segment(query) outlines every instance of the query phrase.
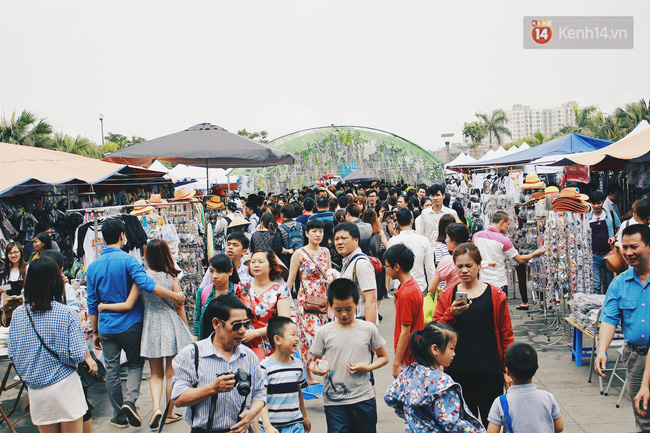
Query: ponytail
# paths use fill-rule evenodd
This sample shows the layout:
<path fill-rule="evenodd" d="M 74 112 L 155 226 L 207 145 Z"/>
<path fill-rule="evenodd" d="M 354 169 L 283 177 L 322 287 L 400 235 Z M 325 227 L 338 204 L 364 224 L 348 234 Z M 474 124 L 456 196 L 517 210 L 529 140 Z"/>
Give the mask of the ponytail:
<path fill-rule="evenodd" d="M 269 213 L 264 213 L 261 218 L 260 221 L 264 227 L 268 230 L 270 234 L 275 235 L 276 233 L 277 228 L 277 224 L 273 215 Z"/>
<path fill-rule="evenodd" d="M 411 354 L 419 364 L 429 367 L 435 363 L 431 350 L 432 345 L 436 345 L 441 351 L 445 351 L 448 343 L 453 335 L 457 333 L 449 326 L 445 324 L 436 322 L 430 322 L 425 325 L 424 329 L 412 333 L 410 341 L 410 346 Z"/>

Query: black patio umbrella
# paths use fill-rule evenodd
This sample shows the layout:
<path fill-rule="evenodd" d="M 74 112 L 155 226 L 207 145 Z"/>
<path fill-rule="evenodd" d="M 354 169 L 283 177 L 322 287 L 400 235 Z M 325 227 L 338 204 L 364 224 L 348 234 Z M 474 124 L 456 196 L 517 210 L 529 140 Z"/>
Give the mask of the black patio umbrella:
<path fill-rule="evenodd" d="M 287 152 L 230 132 L 218 126 L 207 123 L 202 123 L 182 131 L 137 144 L 107 155 L 103 160 L 118 163 L 136 165 L 147 167 L 156 160 L 172 162 L 209 168 L 242 168 L 261 167 L 294 163 L 294 157 Z"/>
<path fill-rule="evenodd" d="M 156 160 L 205 167 L 207 172 L 207 168 L 243 168 L 262 167 L 286 164 L 290 165 L 295 162 L 294 157 L 285 151 L 230 132 L 218 126 L 207 123 L 202 123 L 182 131 L 137 144 L 107 155 L 102 159 L 110 162 L 148 167 Z"/>

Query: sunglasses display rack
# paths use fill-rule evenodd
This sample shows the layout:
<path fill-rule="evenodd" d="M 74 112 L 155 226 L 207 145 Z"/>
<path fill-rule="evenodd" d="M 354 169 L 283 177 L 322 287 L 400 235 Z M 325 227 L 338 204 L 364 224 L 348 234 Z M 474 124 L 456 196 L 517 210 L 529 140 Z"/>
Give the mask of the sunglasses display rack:
<path fill-rule="evenodd" d="M 196 294 L 202 280 L 204 273 L 203 261 L 205 256 L 205 249 L 203 235 L 203 225 L 200 219 L 200 215 L 195 212 L 193 205 L 187 204 L 180 206 L 176 206 L 165 211 L 165 218 L 167 222 L 175 227 L 175 231 L 178 236 L 178 252 L 177 263 L 183 273 L 182 277 L 180 281 L 181 288 L 186 297 L 185 306 L 186 313 L 190 327 L 193 323 Z"/>
<path fill-rule="evenodd" d="M 567 299 L 574 293 L 592 293 L 592 271 L 591 232 L 586 214 L 567 212 L 551 212 L 546 220 L 543 236 L 543 240 L 546 252 L 539 261 L 535 261 L 532 265 L 534 269 L 531 273 L 531 286 L 536 288 L 542 294 L 543 306 L 546 313 L 552 311 L 555 317 L 550 325 L 543 329 L 550 345 L 559 343 L 567 334 L 564 318 L 567 314 Z M 556 341 L 551 343 L 552 337 L 558 337 Z"/>

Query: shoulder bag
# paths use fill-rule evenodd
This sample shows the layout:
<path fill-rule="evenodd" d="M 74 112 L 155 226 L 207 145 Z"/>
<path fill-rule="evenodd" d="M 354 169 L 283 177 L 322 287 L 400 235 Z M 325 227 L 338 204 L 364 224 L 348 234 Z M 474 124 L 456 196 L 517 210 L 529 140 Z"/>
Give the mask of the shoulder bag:
<path fill-rule="evenodd" d="M 312 314 L 327 314 L 329 306 L 327 298 L 322 297 L 313 295 L 307 294 L 303 306 L 305 312 Z M 303 246 L 302 250 L 314 264 L 325 280 L 327 277 L 318 264 L 311 255 L 307 251 Z"/>
<path fill-rule="evenodd" d="M 89 367 L 85 360 L 78 364 L 77 368 L 77 372 L 79 376 L 83 387 L 88 387 L 96 383 L 104 380 L 106 372 L 105 366 L 98 360 L 92 352 L 90 352 L 91 356 L 97 364 L 97 371 L 94 376 L 90 374 Z M 43 347 L 55 358 L 60 361 L 60 356 L 50 348 L 46 344 L 36 329 L 31 315 L 27 306 L 24 306 L 31 325 Z"/>

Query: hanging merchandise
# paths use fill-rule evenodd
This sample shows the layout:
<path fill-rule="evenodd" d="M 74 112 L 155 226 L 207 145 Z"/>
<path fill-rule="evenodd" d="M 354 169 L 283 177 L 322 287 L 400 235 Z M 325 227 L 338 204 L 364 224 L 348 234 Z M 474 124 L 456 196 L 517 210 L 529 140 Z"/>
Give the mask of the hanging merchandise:
<path fill-rule="evenodd" d="M 184 204 L 170 207 L 165 212 L 166 225 L 173 225 L 178 236 L 178 250 L 177 263 L 183 273 L 180 282 L 181 288 L 186 297 L 185 308 L 190 328 L 192 325 L 194 314 L 196 293 L 203 278 L 204 272 L 203 261 L 205 257 L 204 242 L 202 236 L 204 227 L 201 223 L 204 217 L 202 204 Z M 171 239 L 174 235 L 169 228 L 165 229 L 161 228 L 161 232 Z"/>

